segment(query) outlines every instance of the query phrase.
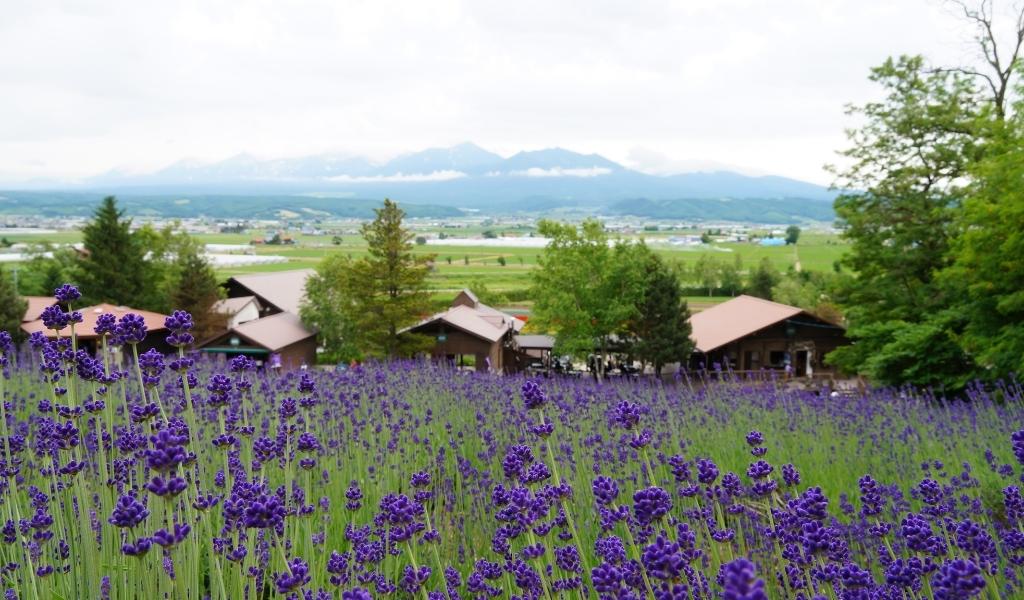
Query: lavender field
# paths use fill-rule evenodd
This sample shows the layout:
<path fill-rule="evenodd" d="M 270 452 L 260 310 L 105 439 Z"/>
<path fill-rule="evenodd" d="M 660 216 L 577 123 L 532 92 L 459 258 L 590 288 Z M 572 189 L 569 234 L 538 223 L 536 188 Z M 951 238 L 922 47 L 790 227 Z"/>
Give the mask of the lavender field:
<path fill-rule="evenodd" d="M 17 352 L 4 333 L 2 543 L 3 584 L 9 598 L 425 598 L 727 598 L 1007 598 L 1024 596 L 1017 569 L 1024 560 L 1024 501 L 1018 488 L 1024 452 L 1022 389 L 1016 382 L 991 391 L 973 390 L 968 400 L 947 401 L 907 389 L 847 398 L 787 389 L 777 382 L 628 382 L 599 384 L 586 379 L 533 380 L 456 372 L 425 363 L 399 362 L 334 371 L 267 372 L 243 357 L 227 362 L 188 355 L 190 317 L 178 312 L 167 320 L 178 355 L 134 351 L 149 333 L 130 317 L 100 320 L 105 344 L 125 347 L 120 367 L 79 349 L 71 335 L 76 315 L 54 308 L 46 317 L 62 337 L 53 342 L 36 335 Z"/>

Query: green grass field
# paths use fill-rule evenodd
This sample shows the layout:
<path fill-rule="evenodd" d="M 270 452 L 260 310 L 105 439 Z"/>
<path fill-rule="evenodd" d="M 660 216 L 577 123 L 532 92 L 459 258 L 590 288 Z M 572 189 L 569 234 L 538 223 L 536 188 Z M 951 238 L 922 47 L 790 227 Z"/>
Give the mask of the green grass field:
<path fill-rule="evenodd" d="M 416 254 L 433 254 L 435 268 L 430 277 L 430 285 L 439 297 L 450 296 L 452 292 L 482 282 L 492 291 L 506 293 L 523 292 L 529 285 L 529 275 L 542 251 L 537 248 L 444 245 L 429 244 L 415 246 Z M 745 270 L 754 269 L 763 258 L 767 258 L 782 272 L 795 265 L 798 260 L 803 270 L 831 270 L 834 262 L 841 258 L 846 249 L 845 244 L 835 236 L 817 233 L 805 233 L 796 247 L 766 247 L 749 243 L 725 243 L 712 245 L 712 249 L 669 246 L 663 242 L 665 236 L 654 234 L 646 237 L 654 250 L 669 261 L 676 261 L 691 267 L 703 254 L 710 254 L 723 263 L 732 263 L 738 255 Z M 255 253 L 263 255 L 279 255 L 289 259 L 284 263 L 233 267 L 217 270 L 223 278 L 245 273 L 266 272 L 316 267 L 321 260 L 332 254 L 344 254 L 356 259 L 366 253 L 365 243 L 357 234 L 343 235 L 340 244 L 333 244 L 328 236 L 296 236 L 296 244 L 283 246 L 253 246 Z M 50 242 L 58 245 L 81 241 L 80 232 L 71 231 L 52 234 L 6 236 L 12 242 Z M 232 244 L 247 244 L 255 235 L 246 234 L 200 234 L 195 237 L 205 243 Z M 707 302 L 709 298 L 697 297 L 696 302 Z M 499 258 L 504 258 L 505 266 L 500 265 Z"/>

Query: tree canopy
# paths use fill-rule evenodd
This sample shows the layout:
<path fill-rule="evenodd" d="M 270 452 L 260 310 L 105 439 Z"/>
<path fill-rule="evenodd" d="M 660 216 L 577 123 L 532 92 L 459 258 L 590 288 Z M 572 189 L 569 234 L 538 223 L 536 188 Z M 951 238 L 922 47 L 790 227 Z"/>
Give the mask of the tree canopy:
<path fill-rule="evenodd" d="M 1012 98 L 1024 34 L 1024 10 L 1018 11 L 1015 34 L 1007 49 L 996 36 L 990 3 L 957 2 L 967 21 L 975 27 L 983 67 L 935 67 L 919 56 L 892 58 L 872 71 L 871 78 L 886 92 L 885 99 L 849 109 L 864 123 L 849 132 L 850 147 L 842 153 L 849 161 L 847 168 L 834 170 L 841 193 L 834 204 L 851 250 L 842 263 L 856 274 L 836 294 L 845 312 L 852 345 L 835 350 L 827 359 L 846 371 L 861 373 L 880 384 L 917 384 L 957 391 L 973 378 L 1001 378 L 1022 367 L 1024 300 L 1017 288 L 1023 276 L 1020 260 L 1021 193 L 1016 190 L 1022 175 L 1019 105 Z"/>
<path fill-rule="evenodd" d="M 367 244 L 367 255 L 354 261 L 335 255 L 322 262 L 308 285 L 306 304 L 301 308 L 304 321 L 321 329 L 321 341 L 328 356 L 334 360 L 354 358 L 358 356 L 387 357 L 408 356 L 429 348 L 431 339 L 401 331 L 417 322 L 430 308 L 426 279 L 433 256 L 413 254 L 413 234 L 402 225 L 405 214 L 393 201 L 386 199 L 382 208 L 375 210 L 376 218 L 362 226 L 361 233 Z"/>

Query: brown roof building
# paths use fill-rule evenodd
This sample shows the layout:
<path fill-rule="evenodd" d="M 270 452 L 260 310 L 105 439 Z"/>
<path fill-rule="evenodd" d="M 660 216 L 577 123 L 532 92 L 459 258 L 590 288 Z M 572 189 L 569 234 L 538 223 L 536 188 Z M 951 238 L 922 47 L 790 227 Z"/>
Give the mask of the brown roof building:
<path fill-rule="evenodd" d="M 750 296 L 743 295 L 691 315 L 692 337 L 696 347 L 690 366 L 711 368 L 716 365 L 738 371 L 759 371 L 763 369 L 790 370 L 796 377 L 834 372 L 823 361 L 825 355 L 840 346 L 848 343 L 843 327 L 824 320 L 802 309 Z"/>
<path fill-rule="evenodd" d="M 246 322 L 232 328 L 225 333 L 202 343 L 200 347 L 203 352 L 224 354 L 230 357 L 241 355 L 250 355 L 262 365 L 289 369 L 314 365 L 316 361 L 316 332 L 306 327 L 297 315 L 289 312 L 282 312 L 277 314 Z"/>
<path fill-rule="evenodd" d="M 258 299 L 262 315 L 266 315 L 287 312 L 298 315 L 305 295 L 306 280 L 316 272 L 312 269 L 295 270 L 241 275 L 231 277 L 225 285 L 228 298 L 254 296 Z"/>
<path fill-rule="evenodd" d="M 53 296 L 22 296 L 27 304 L 25 313 L 21 322 L 28 322 L 38 320 L 45 309 L 57 303 Z"/>
<path fill-rule="evenodd" d="M 461 365 L 465 363 L 465 357 L 472 357 L 476 370 L 501 372 L 515 370 L 517 365 L 514 337 L 522 328 L 524 324 L 520 319 L 481 303 L 471 291 L 463 290 L 456 297 L 447 311 L 438 313 L 403 331 L 430 336 L 435 339 L 435 345 L 431 353 L 434 358 Z"/>
<path fill-rule="evenodd" d="M 133 313 L 143 317 L 147 330 L 147 335 L 144 341 L 137 348 L 141 352 L 155 347 L 162 352 L 169 352 L 173 349 L 165 343 L 166 331 L 164 323 L 167 316 L 159 313 L 104 303 L 75 309 L 83 315 L 83 322 L 75 325 L 75 336 L 80 343 L 93 348 L 99 337 L 94 331 L 99 315 L 107 313 L 112 314 L 118 319 L 129 313 Z M 70 327 L 59 332 L 46 328 L 41 319 L 37 319 L 22 324 L 21 328 L 28 334 L 40 332 L 48 338 L 69 337 L 71 333 Z"/>

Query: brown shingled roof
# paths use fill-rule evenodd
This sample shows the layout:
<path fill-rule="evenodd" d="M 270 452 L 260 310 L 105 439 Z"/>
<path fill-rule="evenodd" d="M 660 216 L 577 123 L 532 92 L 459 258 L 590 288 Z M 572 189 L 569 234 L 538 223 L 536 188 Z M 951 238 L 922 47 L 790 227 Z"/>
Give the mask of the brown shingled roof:
<path fill-rule="evenodd" d="M 254 344 L 273 352 L 315 335 L 315 331 L 306 327 L 297 315 L 288 312 L 284 312 L 243 323 L 230 331 L 248 340 Z"/>
<path fill-rule="evenodd" d="M 98 337 L 94 331 L 97 319 L 101 314 L 108 313 L 113 314 L 119 319 L 126 314 L 133 313 L 142 316 L 149 332 L 165 330 L 164 321 L 167 315 L 121 306 L 115 306 L 111 304 L 102 303 L 98 305 L 75 309 L 83 314 L 83 322 L 75 325 L 75 334 L 78 339 L 94 339 Z M 53 330 L 46 328 L 42 321 L 38 319 L 22 324 L 21 328 L 29 334 L 39 331 L 49 338 L 58 338 L 58 333 Z M 70 333 L 70 327 L 60 331 L 60 337 L 68 337 Z"/>
<path fill-rule="evenodd" d="M 260 299 L 284 312 L 288 312 L 298 315 L 302 301 L 305 296 L 305 287 L 307 279 L 316 272 L 312 269 L 293 270 L 265 273 L 238 275 L 231 278 L 235 282 L 249 290 Z"/>
<path fill-rule="evenodd" d="M 706 353 L 746 336 L 803 313 L 802 309 L 746 295 L 742 295 L 704 310 L 691 316 L 692 337 L 698 351 Z"/>
<path fill-rule="evenodd" d="M 43 310 L 56 303 L 56 301 L 53 296 L 23 296 L 22 298 L 27 302 L 27 306 L 22 322 L 27 322 L 34 321 L 39 319 Z"/>

